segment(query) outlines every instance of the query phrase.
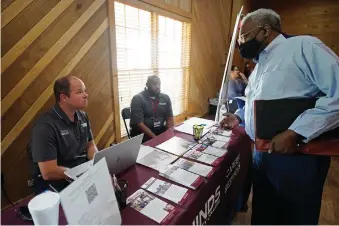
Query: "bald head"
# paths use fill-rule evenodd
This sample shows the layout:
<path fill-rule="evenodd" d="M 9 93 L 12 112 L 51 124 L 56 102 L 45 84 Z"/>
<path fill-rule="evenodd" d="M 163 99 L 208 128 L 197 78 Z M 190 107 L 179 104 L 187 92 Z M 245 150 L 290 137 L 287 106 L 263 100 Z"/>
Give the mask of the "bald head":
<path fill-rule="evenodd" d="M 151 76 L 149 76 L 146 83 L 146 86 L 151 96 L 158 96 L 160 93 L 161 82 L 159 77 L 155 75 Z"/>

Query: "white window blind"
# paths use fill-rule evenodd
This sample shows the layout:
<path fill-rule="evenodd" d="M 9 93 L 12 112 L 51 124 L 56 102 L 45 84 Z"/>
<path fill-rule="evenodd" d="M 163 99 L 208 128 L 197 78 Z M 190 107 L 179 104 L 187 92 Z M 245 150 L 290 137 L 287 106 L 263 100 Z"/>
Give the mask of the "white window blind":
<path fill-rule="evenodd" d="M 117 52 L 118 81 L 119 97 L 119 105 L 120 111 L 124 108 L 129 107 L 132 97 L 143 90 L 148 76 L 153 75 L 158 75 L 161 80 L 161 92 L 169 95 L 171 99 L 172 103 L 173 112 L 175 116 L 185 113 L 187 109 L 188 83 L 190 64 L 190 54 L 191 28 L 189 23 L 183 22 L 159 15 L 155 12 L 151 12 L 140 9 L 115 1 L 116 44 Z M 121 117 L 121 132 L 122 136 L 126 135 L 126 131 Z"/>

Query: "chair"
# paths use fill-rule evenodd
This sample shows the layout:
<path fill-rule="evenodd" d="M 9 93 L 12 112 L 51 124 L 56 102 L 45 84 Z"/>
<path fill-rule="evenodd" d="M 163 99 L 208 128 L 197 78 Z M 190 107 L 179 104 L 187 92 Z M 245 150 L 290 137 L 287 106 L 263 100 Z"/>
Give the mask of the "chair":
<path fill-rule="evenodd" d="M 127 133 L 129 140 L 131 137 L 130 132 L 128 127 L 126 123 L 126 119 L 130 119 L 131 117 L 131 111 L 130 107 L 126 107 L 128 108 L 124 108 L 121 112 L 121 113 L 124 123 Z"/>

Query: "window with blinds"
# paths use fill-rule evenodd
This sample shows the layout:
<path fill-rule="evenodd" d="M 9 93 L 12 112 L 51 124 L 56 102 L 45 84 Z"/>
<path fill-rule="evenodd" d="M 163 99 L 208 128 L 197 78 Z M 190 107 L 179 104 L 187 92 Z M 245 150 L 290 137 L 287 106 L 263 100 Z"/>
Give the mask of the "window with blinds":
<path fill-rule="evenodd" d="M 187 111 L 188 83 L 190 68 L 190 55 L 191 27 L 190 23 L 180 21 L 160 15 L 155 12 L 146 11 L 115 1 L 115 17 L 117 60 L 119 99 L 119 105 L 120 111 L 124 108 L 129 107 L 133 96 L 142 91 L 145 87 L 147 77 L 151 75 L 158 75 L 161 80 L 161 92 L 170 96 L 174 115 L 177 116 Z M 122 136 L 126 136 L 126 131 L 121 117 L 121 132 Z"/>

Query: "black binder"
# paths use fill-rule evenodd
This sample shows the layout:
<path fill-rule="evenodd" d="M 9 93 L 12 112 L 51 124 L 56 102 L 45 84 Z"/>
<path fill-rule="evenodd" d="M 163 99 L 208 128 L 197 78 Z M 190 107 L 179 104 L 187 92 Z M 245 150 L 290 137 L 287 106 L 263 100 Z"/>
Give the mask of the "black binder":
<path fill-rule="evenodd" d="M 284 99 L 262 100 L 256 100 L 254 108 L 255 108 L 255 127 L 256 139 L 270 140 L 278 134 L 283 132 L 288 129 L 298 116 L 308 109 L 314 108 L 317 98 L 299 98 L 295 99 Z M 315 139 L 316 140 L 339 139 L 339 127 L 335 128 L 335 129 L 325 132 Z"/>

